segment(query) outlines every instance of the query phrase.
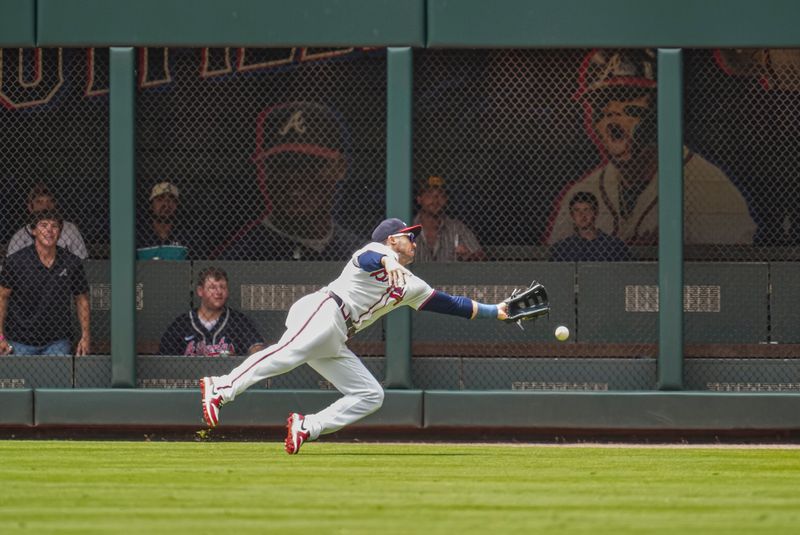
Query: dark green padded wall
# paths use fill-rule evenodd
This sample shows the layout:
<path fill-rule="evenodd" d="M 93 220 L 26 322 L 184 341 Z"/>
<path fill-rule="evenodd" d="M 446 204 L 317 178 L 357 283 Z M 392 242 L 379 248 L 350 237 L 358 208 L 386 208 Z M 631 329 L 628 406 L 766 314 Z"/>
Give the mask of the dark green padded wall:
<path fill-rule="evenodd" d="M 191 262 L 155 261 L 138 261 L 136 272 L 137 294 L 136 337 L 139 351 L 144 353 L 157 352 L 160 339 L 167 327 L 179 314 L 188 312 L 191 301 Z"/>
<path fill-rule="evenodd" d="M 790 263 L 770 263 L 770 274 L 771 290 L 770 294 L 771 314 L 771 340 L 781 343 L 800 343 L 800 268 L 797 263 Z"/>
<path fill-rule="evenodd" d="M 800 38 L 795 25 L 784 22 L 800 20 L 800 3 L 793 0 L 677 0 L 663 1 L 607 0 L 600 2 L 581 0 L 458 0 L 427 0 L 428 47 L 666 47 L 735 47 L 798 46 Z"/>
<path fill-rule="evenodd" d="M 691 343 L 758 343 L 766 341 L 768 321 L 767 313 L 768 267 L 766 263 L 686 263 L 684 285 L 684 321 L 685 341 Z M 719 312 L 687 311 L 687 293 L 692 296 L 693 306 L 703 307 L 707 304 L 715 305 L 717 290 L 719 299 Z"/>
<path fill-rule="evenodd" d="M 0 0 L 0 47 L 30 47 L 35 46 L 36 41 L 35 30 L 35 16 L 36 0 Z"/>
<path fill-rule="evenodd" d="M 305 0 L 299 3 L 276 0 L 137 0 L 38 0 L 39 46 L 129 45 L 196 46 L 222 46 L 229 45 L 281 47 L 292 46 L 364 46 L 393 45 L 422 46 L 424 37 L 424 4 L 421 0 Z"/>

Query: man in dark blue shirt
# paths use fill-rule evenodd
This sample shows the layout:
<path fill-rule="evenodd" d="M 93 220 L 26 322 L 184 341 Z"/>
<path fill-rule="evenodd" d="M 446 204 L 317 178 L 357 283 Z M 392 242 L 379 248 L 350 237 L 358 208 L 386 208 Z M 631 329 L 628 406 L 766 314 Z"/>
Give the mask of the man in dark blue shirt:
<path fill-rule="evenodd" d="M 227 273 L 222 268 L 208 267 L 199 273 L 196 289 L 196 293 L 200 300 L 200 306 L 178 317 L 169 327 L 162 337 L 159 352 L 163 355 L 215 356 L 246 355 L 265 347 L 263 338 L 249 319 L 242 313 L 227 306 L 229 294 Z"/>
<path fill-rule="evenodd" d="M 551 251 L 551 260 L 564 262 L 587 261 L 623 261 L 630 260 L 630 251 L 623 241 L 617 237 L 611 236 L 596 228 L 595 222 L 598 210 L 598 200 L 594 194 L 584 191 L 578 191 L 569 202 L 570 213 L 574 226 L 574 234 L 553 244 Z"/>

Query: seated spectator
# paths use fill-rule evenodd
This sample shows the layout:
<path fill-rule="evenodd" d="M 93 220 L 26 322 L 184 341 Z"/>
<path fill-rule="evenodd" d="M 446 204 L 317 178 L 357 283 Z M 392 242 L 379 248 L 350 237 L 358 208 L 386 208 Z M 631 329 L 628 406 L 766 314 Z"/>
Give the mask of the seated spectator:
<path fill-rule="evenodd" d="M 169 182 L 162 182 L 157 184 L 152 188 L 150 196 L 150 217 L 147 225 L 141 226 L 137 232 L 137 260 L 185 260 L 191 258 L 187 240 L 176 222 L 179 194 L 179 189 L 173 184 Z"/>
<path fill-rule="evenodd" d="M 574 234 L 553 244 L 551 251 L 551 260 L 567 262 L 586 261 L 624 261 L 630 259 L 630 253 L 625 243 L 617 237 L 608 235 L 596 227 L 596 221 L 598 209 L 598 202 L 596 196 L 589 192 L 581 191 L 573 195 L 569 203 L 570 213 L 574 226 Z"/>
<path fill-rule="evenodd" d="M 0 354 L 35 355 L 69 355 L 71 351 L 72 327 L 71 311 L 73 298 L 82 334 L 75 349 L 76 356 L 87 355 L 90 350 L 90 320 L 89 289 L 81 259 L 57 245 L 62 227 L 62 218 L 57 212 L 50 210 L 33 211 L 31 225 L 34 244 L 24 248 L 7 257 L 0 275 Z"/>
<path fill-rule="evenodd" d="M 68 250 L 82 260 L 88 257 L 87 248 L 78 227 L 72 222 L 64 221 L 57 245 Z M 27 207 L 29 215 L 39 211 L 48 210 L 52 211 L 57 209 L 57 204 L 53 195 L 44 183 L 36 183 L 28 194 Z M 7 256 L 33 244 L 32 229 L 26 225 L 20 229 L 12 236 L 7 249 Z"/>
<path fill-rule="evenodd" d="M 333 218 L 334 195 L 339 183 L 345 179 L 348 169 L 348 160 L 345 153 L 345 127 L 336 114 L 328 107 L 313 102 L 290 102 L 266 108 L 258 116 L 256 126 L 256 149 L 253 159 L 256 166 L 259 189 L 262 195 L 263 210 L 260 215 L 229 238 L 212 254 L 212 258 L 231 260 L 267 260 L 288 261 L 345 260 L 365 241 L 339 225 Z"/>
<path fill-rule="evenodd" d="M 430 176 L 420 184 L 416 198 L 419 207 L 419 211 L 414 219 L 414 224 L 422 225 L 422 232 L 416 243 L 416 262 L 426 262 L 479 261 L 486 258 L 476 237 L 466 225 L 457 219 L 449 217 L 445 212 L 446 205 L 448 200 L 444 179 L 439 176 Z"/>
<path fill-rule="evenodd" d="M 220 268 L 210 267 L 200 271 L 197 282 L 196 292 L 200 300 L 200 307 L 176 318 L 161 338 L 159 353 L 165 355 L 214 356 L 247 355 L 266 347 L 262 338 L 250 320 L 242 313 L 226 306 L 229 295 L 227 273 Z"/>

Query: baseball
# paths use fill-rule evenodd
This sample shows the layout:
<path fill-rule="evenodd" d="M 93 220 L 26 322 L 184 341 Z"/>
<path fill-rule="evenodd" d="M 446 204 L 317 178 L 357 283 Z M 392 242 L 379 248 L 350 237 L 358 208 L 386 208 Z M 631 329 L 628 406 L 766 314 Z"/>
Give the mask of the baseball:
<path fill-rule="evenodd" d="M 565 326 L 561 325 L 563 326 L 558 326 L 555 330 L 555 337 L 560 341 L 564 341 L 568 339 L 569 335 L 569 329 Z"/>

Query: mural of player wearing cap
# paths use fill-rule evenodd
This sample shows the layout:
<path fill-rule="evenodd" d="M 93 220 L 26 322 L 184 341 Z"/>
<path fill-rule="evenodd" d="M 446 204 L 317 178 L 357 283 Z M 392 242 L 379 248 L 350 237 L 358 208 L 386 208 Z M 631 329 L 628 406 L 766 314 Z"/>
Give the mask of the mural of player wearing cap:
<path fill-rule="evenodd" d="M 228 260 L 344 260 L 364 242 L 337 224 L 332 215 L 334 195 L 339 182 L 345 178 L 348 166 L 345 148 L 345 132 L 343 124 L 330 108 L 317 103 L 305 102 L 290 102 L 267 108 L 258 115 L 256 127 L 256 151 L 253 158 L 257 171 L 258 184 L 264 201 L 264 212 L 221 245 L 213 256 Z"/>
<path fill-rule="evenodd" d="M 599 201 L 596 223 L 598 229 L 611 236 L 619 237 L 630 245 L 655 245 L 658 237 L 658 220 L 656 74 L 655 52 L 651 50 L 593 50 L 585 57 L 580 70 L 578 91 L 575 96 L 584 106 L 586 131 L 603 155 L 604 164 L 566 187 L 556 202 L 545 241 L 550 245 L 569 236 L 573 230 L 569 202 L 576 193 L 583 191 L 593 194 Z M 723 171 L 684 146 L 684 242 L 688 244 L 751 244 L 756 228 L 743 195 Z"/>
<path fill-rule="evenodd" d="M 800 207 L 796 201 L 800 188 L 800 137 L 797 132 L 800 121 L 800 49 L 760 48 L 742 49 L 718 49 L 713 52 L 715 65 L 726 75 L 738 78 L 738 83 L 733 84 L 728 80 L 718 85 L 726 88 L 737 87 L 716 105 L 724 108 L 725 122 L 716 127 L 726 129 L 715 140 L 718 145 L 723 145 L 726 133 L 735 132 L 736 140 L 724 148 L 736 152 L 743 171 L 747 175 L 755 206 L 754 212 L 760 226 L 755 243 L 767 246 L 790 246 L 800 244 Z"/>

